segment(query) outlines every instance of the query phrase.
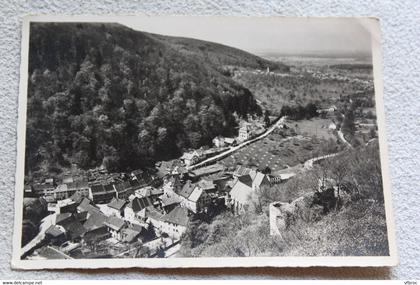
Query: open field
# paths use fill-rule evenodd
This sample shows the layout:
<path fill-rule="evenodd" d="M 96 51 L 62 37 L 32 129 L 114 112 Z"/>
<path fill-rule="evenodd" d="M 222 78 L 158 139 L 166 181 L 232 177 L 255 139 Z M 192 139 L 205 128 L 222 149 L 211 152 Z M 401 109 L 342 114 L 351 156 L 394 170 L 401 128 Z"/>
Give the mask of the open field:
<path fill-rule="evenodd" d="M 336 145 L 331 145 L 331 142 L 325 141 L 327 140 L 298 135 L 286 138 L 277 133 L 273 133 L 262 140 L 241 149 L 230 156 L 220 161 L 223 164 L 228 167 L 233 168 L 238 164 L 250 166 L 255 166 L 260 169 L 268 167 L 273 171 L 277 171 L 300 164 L 311 158 L 324 154 L 335 152 L 339 147 Z"/>
<path fill-rule="evenodd" d="M 329 140 L 330 139 L 337 139 L 333 131 L 328 129 L 329 125 L 332 123 L 332 119 L 313 118 L 308 120 L 292 121 L 292 125 L 296 132 L 301 135 L 310 137 L 315 136 L 321 139 Z"/>
<path fill-rule="evenodd" d="M 285 73 L 258 71 L 243 68 L 234 73 L 233 79 L 249 89 L 261 103 L 264 109 L 268 109 L 274 114 L 278 115 L 284 105 L 292 105 L 297 104 L 304 105 L 310 102 L 317 102 L 327 106 L 344 98 L 351 97 L 354 93 L 363 92 L 371 88 L 372 82 L 371 65 L 362 65 L 362 66 L 350 64 L 332 68 L 324 66 L 292 66 L 291 72 Z"/>

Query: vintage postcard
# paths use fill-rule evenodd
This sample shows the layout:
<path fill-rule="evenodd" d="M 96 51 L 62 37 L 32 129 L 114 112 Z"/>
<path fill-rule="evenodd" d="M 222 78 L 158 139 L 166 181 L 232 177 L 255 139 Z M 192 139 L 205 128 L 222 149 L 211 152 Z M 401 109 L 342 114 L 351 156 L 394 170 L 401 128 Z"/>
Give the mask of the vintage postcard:
<path fill-rule="evenodd" d="M 19 110 L 14 242 L 12 267 L 18 269 L 71 268 L 271 267 L 306 266 L 392 266 L 398 263 L 392 212 L 383 108 L 379 20 L 372 18 L 294 18 L 280 17 L 256 18 L 167 16 L 163 17 L 135 16 L 80 17 L 32 16 L 24 20 L 22 34 L 22 53 Z"/>

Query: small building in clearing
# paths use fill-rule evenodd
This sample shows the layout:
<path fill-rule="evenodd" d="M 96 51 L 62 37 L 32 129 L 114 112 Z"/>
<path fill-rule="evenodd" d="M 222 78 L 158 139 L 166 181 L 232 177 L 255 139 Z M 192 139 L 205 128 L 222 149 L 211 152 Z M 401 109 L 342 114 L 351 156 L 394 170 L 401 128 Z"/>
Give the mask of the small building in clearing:
<path fill-rule="evenodd" d="M 184 153 L 181 159 L 187 167 L 196 163 L 205 158 L 204 153 L 200 150 L 195 150 L 191 152 Z"/>
<path fill-rule="evenodd" d="M 241 127 L 239 128 L 238 139 L 240 142 L 245 141 L 249 139 L 251 135 L 250 124 L 248 123 L 243 123 Z"/>
<path fill-rule="evenodd" d="M 213 144 L 216 148 L 220 148 L 225 146 L 225 138 L 221 136 L 216 136 L 218 137 L 213 138 L 212 142 Z"/>

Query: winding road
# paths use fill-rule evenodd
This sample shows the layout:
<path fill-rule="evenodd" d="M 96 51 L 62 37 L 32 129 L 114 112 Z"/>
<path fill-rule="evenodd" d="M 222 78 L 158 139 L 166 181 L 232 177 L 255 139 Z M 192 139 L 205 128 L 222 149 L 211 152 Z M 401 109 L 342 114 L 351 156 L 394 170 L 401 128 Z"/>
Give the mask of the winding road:
<path fill-rule="evenodd" d="M 54 224 L 56 216 L 56 214 L 54 213 L 43 218 L 39 227 L 39 233 L 27 244 L 21 249 L 21 256 L 25 255 L 29 252 L 35 247 L 43 241 L 45 237 L 45 233 L 50 226 Z"/>

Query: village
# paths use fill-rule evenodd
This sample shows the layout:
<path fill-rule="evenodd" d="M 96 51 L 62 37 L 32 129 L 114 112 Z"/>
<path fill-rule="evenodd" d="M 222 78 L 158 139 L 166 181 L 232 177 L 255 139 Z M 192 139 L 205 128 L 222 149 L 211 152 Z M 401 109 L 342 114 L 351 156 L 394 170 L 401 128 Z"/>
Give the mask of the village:
<path fill-rule="evenodd" d="M 191 221 L 207 220 L 223 211 L 239 214 L 247 210 L 250 195 L 262 186 L 272 183 L 279 183 L 289 175 L 275 177 L 264 171 L 239 165 L 233 170 L 217 162 L 217 155 L 224 156 L 239 148 L 263 137 L 281 125 L 279 120 L 269 127 L 266 122 L 251 119 L 242 123 L 235 138 L 215 137 L 212 148 L 187 151 L 178 159 L 156 163 L 156 168 L 152 170 L 135 170 L 129 173 L 108 173 L 105 168 L 97 168 L 82 174 L 64 176 L 61 180 L 48 178 L 40 182 L 25 186 L 24 193 L 25 197 L 35 197 L 44 203 L 48 213 L 41 221 L 38 234 L 22 248 L 22 257 L 30 259 L 52 258 L 111 257 L 173 257 L 181 246 L 180 241 Z"/>
<path fill-rule="evenodd" d="M 264 116 L 260 118 L 250 117 L 239 122 L 238 134 L 235 138 L 218 136 L 213 139 L 212 146 L 186 151 L 181 157 L 168 161 L 157 162 L 154 168 L 133 170 L 127 173 L 109 173 L 104 166 L 82 172 L 76 170 L 57 179 L 48 177 L 29 185 L 25 185 L 23 196 L 40 199 L 39 207 L 47 209 L 38 225 L 32 225 L 32 235 L 30 240 L 23 241 L 22 258 L 33 259 L 53 258 L 68 259 L 88 257 L 92 258 L 129 257 L 133 258 L 148 257 L 175 257 L 182 246 L 182 238 L 191 224 L 208 221 L 226 210 L 237 216 L 248 211 L 252 203 L 252 197 L 263 187 L 283 183 L 296 175 L 301 170 L 306 171 L 319 161 L 339 153 L 320 153 L 317 157 L 308 151 L 304 162 L 280 167 L 278 157 L 270 153 L 266 146 L 268 135 L 274 135 L 278 145 L 290 141 L 294 147 L 302 142 L 304 146 L 315 143 L 308 133 L 293 135 L 292 126 L 299 130 L 301 124 L 308 124 L 319 136 L 326 135 L 344 141 L 343 146 L 351 146 L 332 122 L 338 109 L 334 106 L 324 109 L 318 109 L 318 114 L 326 113 L 323 119 L 316 119 L 306 122 L 289 121 L 284 117 L 280 118 Z M 251 166 L 243 161 L 231 161 L 235 155 L 240 155 L 243 151 L 252 152 L 256 159 L 261 159 L 261 163 Z M 274 234 L 279 234 L 278 223 L 279 212 L 274 206 L 270 206 L 270 231 Z M 316 128 L 317 121 L 322 120 L 324 132 Z M 278 140 L 278 132 L 288 135 L 282 140 Z M 357 129 L 362 129 L 361 124 L 356 124 Z M 256 158 L 258 152 L 262 157 Z"/>
<path fill-rule="evenodd" d="M 285 117 L 269 116 L 267 111 L 262 117 L 252 116 L 239 120 L 237 136 L 233 137 L 218 136 L 213 138 L 211 146 L 187 150 L 177 159 L 157 162 L 154 167 L 119 173 L 109 173 L 104 166 L 84 171 L 72 171 L 59 177 L 47 177 L 24 186 L 24 197 L 40 199 L 39 208 L 46 209 L 37 223 L 29 223 L 29 232 L 24 235 L 22 257 L 28 259 L 58 258 L 71 259 L 75 258 L 176 257 L 182 245 L 182 237 L 187 232 L 189 225 L 211 220 L 221 213 L 228 211 L 236 215 L 249 211 L 252 196 L 263 187 L 283 183 L 302 171 L 306 171 L 319 161 L 337 155 L 345 148 L 353 148 L 337 124 L 337 119 L 344 117 L 342 104 L 337 100 L 330 104 L 325 104 L 316 110 L 317 117 L 305 120 L 289 120 Z M 357 108 L 355 112 L 355 134 L 367 144 L 377 137 L 374 115 L 366 113 L 372 108 Z M 278 225 L 279 209 L 270 205 L 270 231 L 279 235 Z M 362 93 L 353 95 L 352 100 L 364 100 Z M 329 140 L 334 149 L 326 148 Z"/>

